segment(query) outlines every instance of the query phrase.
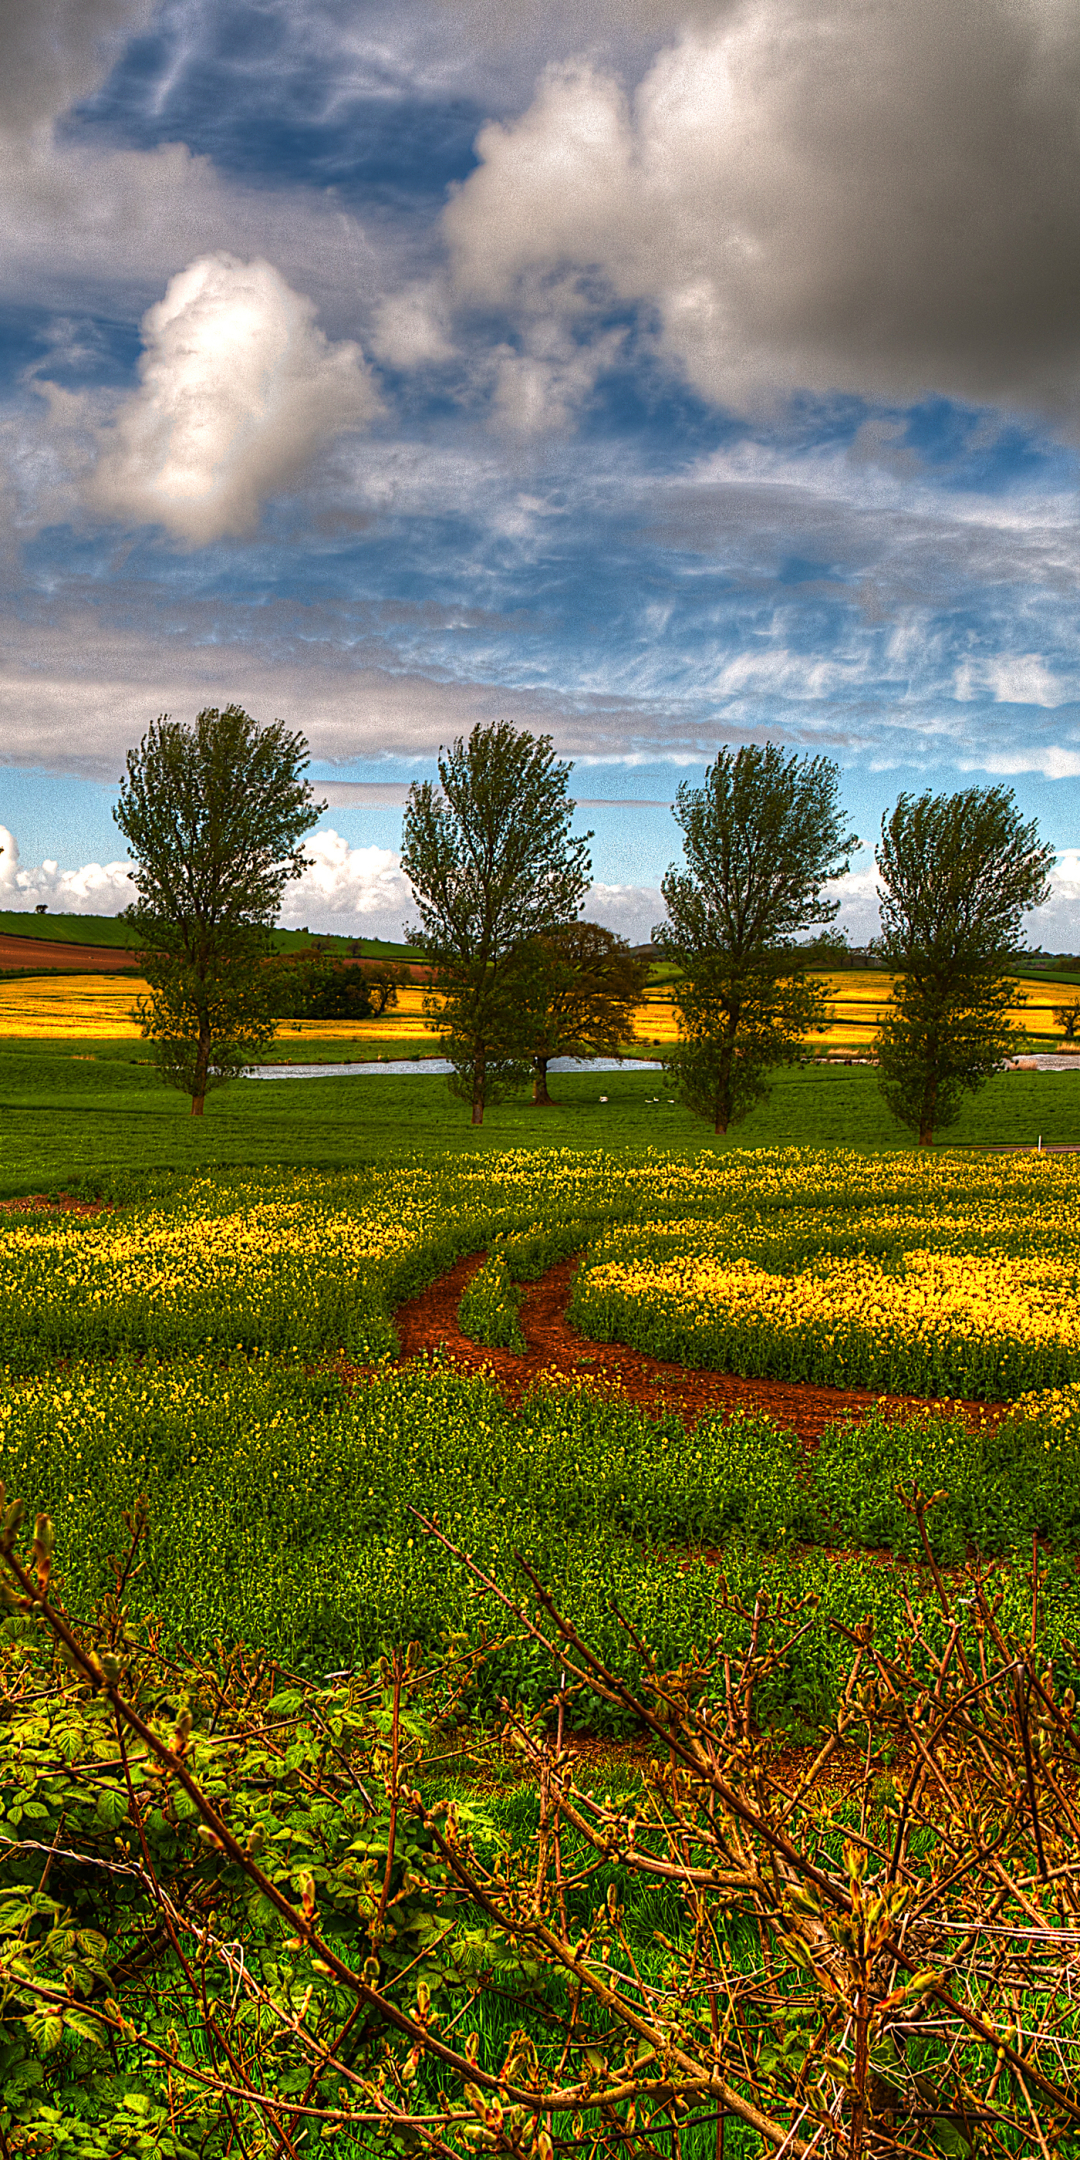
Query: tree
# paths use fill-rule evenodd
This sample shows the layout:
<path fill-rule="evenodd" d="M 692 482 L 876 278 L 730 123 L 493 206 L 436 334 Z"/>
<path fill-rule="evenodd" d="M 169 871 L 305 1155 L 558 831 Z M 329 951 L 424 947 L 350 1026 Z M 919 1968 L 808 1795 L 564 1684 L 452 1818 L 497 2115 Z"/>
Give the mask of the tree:
<path fill-rule="evenodd" d="M 548 1105 L 547 1068 L 551 1058 L 617 1054 L 621 1045 L 632 1036 L 635 1009 L 642 1003 L 648 975 L 648 961 L 632 952 L 627 942 L 608 929 L 592 922 L 572 922 L 536 941 L 525 959 L 531 978 L 525 987 L 532 1018 L 534 1105 Z"/>
<path fill-rule="evenodd" d="M 935 1129 L 955 1121 L 964 1091 L 976 1090 L 1024 1040 L 1006 1019 L 1006 1011 L 1023 999 L 1006 970 L 1016 948 L 1023 913 L 1046 899 L 1054 849 L 1038 843 L 1036 822 L 1023 823 L 1011 790 L 996 787 L 944 796 L 903 794 L 883 824 L 876 858 L 882 884 L 880 904 L 882 931 L 874 953 L 896 972 L 890 1013 L 881 1025 L 876 1042 L 882 1091 L 894 1117 L 918 1131 L 919 1146 L 930 1146 Z"/>
<path fill-rule="evenodd" d="M 314 958 L 291 958 L 278 966 L 272 1006 L 277 1018 L 364 1020 L 380 1018 L 397 1004 L 399 987 L 407 974 L 403 966 L 375 961 L 360 964 L 317 950 Z"/>
<path fill-rule="evenodd" d="M 416 898 L 421 923 L 408 933 L 431 967 L 431 991 L 425 1006 L 430 1024 L 439 1029 L 453 1069 L 450 1088 L 471 1103 L 473 1125 L 482 1123 L 485 1104 L 528 1075 L 531 1055 L 529 1002 L 522 996 L 522 951 L 531 941 L 556 931 L 577 915 L 590 882 L 589 835 L 575 836 L 569 831 L 574 807 L 566 790 L 571 767 L 556 760 L 549 739 L 499 723 L 478 727 L 438 757 L 439 784 L 415 783 L 410 789 L 404 817 L 402 865 Z"/>
<path fill-rule="evenodd" d="M 306 866 L 299 842 L 322 813 L 303 777 L 308 745 L 277 722 L 262 728 L 238 706 L 200 711 L 190 728 L 162 714 L 129 757 L 114 816 L 135 861 L 133 876 L 138 898 L 124 913 L 142 949 L 151 996 L 137 1008 L 143 1032 L 153 1040 L 162 1076 L 192 1095 L 192 1116 L 202 1116 L 206 1091 L 251 1063 L 273 1036 L 272 997 L 266 962 L 268 934 L 277 916 L 285 883 Z"/>
<path fill-rule="evenodd" d="M 1080 1039 L 1080 999 L 1075 999 L 1053 1008 L 1052 1015 L 1055 1025 L 1062 1030 L 1062 1044 L 1075 1045 Z"/>
<path fill-rule="evenodd" d="M 795 1057 L 807 1033 L 826 1024 L 825 991 L 807 977 L 807 954 L 792 942 L 799 933 L 834 920 L 839 903 L 825 898 L 824 887 L 847 870 L 847 852 L 858 842 L 845 829 L 837 800 L 838 768 L 828 759 L 803 757 L 772 745 L 721 751 L 699 790 L 681 784 L 674 812 L 683 832 L 687 868 L 670 868 L 661 884 L 668 920 L 653 932 L 655 946 L 682 971 L 673 991 L 682 1030 L 680 1044 L 663 1062 L 689 1106 L 722 1133 L 768 1092 L 768 1072 Z"/>

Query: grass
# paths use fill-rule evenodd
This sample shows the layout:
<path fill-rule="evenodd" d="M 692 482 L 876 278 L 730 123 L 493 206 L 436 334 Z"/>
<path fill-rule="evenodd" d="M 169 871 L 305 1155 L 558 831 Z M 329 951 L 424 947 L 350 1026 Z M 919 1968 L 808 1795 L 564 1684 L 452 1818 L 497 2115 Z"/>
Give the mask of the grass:
<path fill-rule="evenodd" d="M 24 911 L 0 910 L 0 934 L 54 943 L 130 948 L 135 940 L 122 917 L 91 914 L 31 914 Z M 335 954 L 346 954 L 358 949 L 366 957 L 413 960 L 416 956 L 413 948 L 386 940 L 354 938 L 343 934 L 313 933 L 306 928 L 279 928 L 270 935 L 273 949 L 280 952 L 303 950 L 317 940 L 322 949 Z"/>
<path fill-rule="evenodd" d="M 657 1145 L 682 1155 L 715 1148 L 792 1144 L 854 1147 L 874 1152 L 910 1147 L 910 1135 L 888 1115 L 871 1068 L 806 1066 L 779 1073 L 770 1098 L 723 1140 L 669 1097 L 663 1074 L 626 1067 L 608 1074 L 555 1076 L 553 1108 L 536 1110 L 525 1095 L 489 1109 L 481 1129 L 471 1128 L 468 1110 L 437 1076 L 377 1076 L 235 1083 L 211 1095 L 203 1121 L 192 1121 L 185 1097 L 161 1085 L 141 1043 L 95 1040 L 90 1052 L 69 1043 L 7 1041 L 0 1053 L 0 1198 L 43 1190 L 123 1169 L 201 1170 L 217 1164 L 343 1166 L 421 1160 L 448 1150 L 468 1154 L 531 1146 L 635 1150 Z M 1080 1142 L 1080 1086 L 1077 1075 L 1025 1072 L 999 1076 L 966 1103 L 961 1118 L 941 1140 L 951 1146 Z M 305 1059 L 341 1057 L 341 1045 L 312 1039 L 304 1044 Z"/>

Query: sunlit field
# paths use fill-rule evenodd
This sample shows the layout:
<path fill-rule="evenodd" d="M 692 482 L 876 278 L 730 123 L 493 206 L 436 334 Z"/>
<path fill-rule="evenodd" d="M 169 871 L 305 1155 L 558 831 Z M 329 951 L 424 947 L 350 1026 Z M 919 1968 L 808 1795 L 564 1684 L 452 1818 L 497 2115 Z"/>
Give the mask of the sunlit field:
<path fill-rule="evenodd" d="M 0 1037 L 32 1040 L 78 1036 L 119 1041 L 139 1038 L 141 1030 L 132 1016 L 135 999 L 147 994 L 148 984 L 136 975 L 99 975 L 43 976 L 0 983 Z M 380 1021 L 280 1021 L 277 1039 L 283 1043 L 306 1040 L 360 1042 L 380 1047 L 392 1033 L 394 1041 L 432 1046 L 432 1037 L 423 1020 L 423 988 L 411 986 L 400 991 L 397 1006 Z"/>
<path fill-rule="evenodd" d="M 833 1016 L 832 1025 L 821 1035 L 814 1036 L 811 1041 L 826 1048 L 837 1046 L 869 1051 L 877 1028 L 888 1006 L 893 978 L 883 971 L 866 970 L 839 973 L 823 978 L 830 1000 Z M 1018 979 L 1019 1001 L 1009 1010 L 1009 1020 L 1035 1037 L 1058 1040 L 1062 1031 L 1053 1018 L 1054 1008 L 1071 1003 L 1080 992 L 1067 985 L 1052 985 L 1034 978 Z"/>
<path fill-rule="evenodd" d="M 139 1024 L 131 1017 L 135 1000 L 148 992 L 144 979 L 131 975 L 43 975 L 0 983 L 0 1037 L 30 1040 L 79 1036 L 126 1040 L 140 1037 Z M 414 984 L 400 989 L 396 1006 L 379 1020 L 286 1020 L 279 1022 L 278 1043 L 284 1046 L 313 1040 L 370 1045 L 376 1052 L 389 1041 L 434 1049 L 434 1039 L 423 1015 L 424 988 Z M 677 1028 L 668 992 L 651 992 L 635 1016 L 635 1037 L 644 1045 L 663 1045 L 676 1039 Z"/>
<path fill-rule="evenodd" d="M 125 1040 L 140 1037 L 138 1023 L 131 1017 L 134 1000 L 147 992 L 144 980 L 130 975 L 42 975 L 0 983 L 0 1038 L 39 1039 L 73 1037 Z M 278 1051 L 314 1041 L 369 1046 L 375 1055 L 392 1044 L 395 1049 L 434 1049 L 433 1036 L 423 1017 L 423 986 L 411 985 L 399 991 L 397 1005 L 379 1020 L 288 1020 L 278 1023 Z M 891 978 L 878 970 L 824 976 L 833 1018 L 830 1027 L 809 1039 L 809 1048 L 868 1050 L 887 1004 Z M 1035 1037 L 1057 1040 L 1061 1033 L 1053 1019 L 1053 1007 L 1069 1002 L 1074 993 L 1069 988 L 1026 979 L 1017 986 L 1028 1002 L 1014 1006 L 1009 1017 Z M 633 1048 L 666 1048 L 678 1039 L 677 1019 L 668 987 L 651 989 L 635 1014 Z"/>

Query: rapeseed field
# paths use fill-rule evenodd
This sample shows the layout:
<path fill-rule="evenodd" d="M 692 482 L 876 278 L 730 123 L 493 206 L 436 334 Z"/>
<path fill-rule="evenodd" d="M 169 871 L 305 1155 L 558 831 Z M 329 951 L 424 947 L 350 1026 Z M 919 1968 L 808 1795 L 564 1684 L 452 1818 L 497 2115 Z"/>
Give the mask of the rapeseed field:
<path fill-rule="evenodd" d="M 179 1642 L 260 1644 L 307 1672 L 337 1667 L 403 1640 L 484 1639 L 493 1617 L 465 1568 L 431 1545 L 422 1517 L 510 1586 L 522 1551 L 617 1665 L 640 1678 L 640 1656 L 614 1608 L 663 1661 L 676 1664 L 695 1640 L 737 1641 L 760 1588 L 779 1603 L 811 1593 L 821 1612 L 771 1686 L 778 1712 L 827 1703 L 838 1656 L 826 1615 L 875 1613 L 882 1640 L 899 1639 L 906 1622 L 897 1578 L 859 1556 L 863 1547 L 919 1557 L 904 1491 L 940 1492 L 932 1529 L 943 1560 L 971 1549 L 1029 1556 L 1032 1534 L 1051 1539 L 1055 1592 L 1043 1620 L 1056 1639 L 1080 1633 L 1080 1599 L 1071 1556 L 1080 1544 L 1080 1335 L 1074 1315 L 1080 1262 L 1080 1173 L 1072 1159 L 894 1155 L 783 1148 L 676 1155 L 536 1148 L 356 1172 L 245 1171 L 118 1178 L 99 1214 L 0 1216 L 0 1471 L 8 1490 L 56 1518 L 59 1581 L 81 1609 L 107 1589 L 126 1510 L 145 1497 L 151 1526 L 133 1599 Z M 672 1413 L 649 1414 L 586 1375 L 545 1374 L 514 1410 L 485 1375 L 459 1373 L 437 1352 L 399 1369 L 392 1313 L 463 1253 L 496 1252 L 500 1282 L 521 1283 L 569 1252 L 582 1254 L 571 1316 L 589 1337 L 613 1336 L 698 1364 L 932 1397 L 968 1395 L 1014 1402 L 1006 1421 L 927 1411 L 837 1424 L 810 1460 L 772 1418 L 708 1416 L 689 1431 Z M 544 1663 L 514 1631 L 486 1656 L 477 1705 L 540 1698 Z"/>

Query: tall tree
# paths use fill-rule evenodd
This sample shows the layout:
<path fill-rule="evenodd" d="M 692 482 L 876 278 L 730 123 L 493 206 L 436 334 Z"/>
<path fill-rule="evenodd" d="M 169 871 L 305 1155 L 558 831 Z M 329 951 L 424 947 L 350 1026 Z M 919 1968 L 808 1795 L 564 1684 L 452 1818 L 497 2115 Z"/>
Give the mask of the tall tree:
<path fill-rule="evenodd" d="M 299 843 L 326 806 L 315 803 L 303 773 L 307 763 L 307 742 L 276 722 L 262 728 L 238 706 L 200 711 L 191 727 L 161 715 L 129 757 L 114 816 L 133 857 L 137 900 L 124 914 L 142 948 L 150 995 L 139 1011 L 144 1033 L 152 1039 L 162 1076 L 192 1095 L 192 1116 L 202 1116 L 207 1090 L 251 1063 L 275 1032 L 264 960 L 285 884 L 306 866 Z"/>
<path fill-rule="evenodd" d="M 1023 1041 L 1022 1033 L 1007 1021 L 1007 1009 L 1024 1001 L 1015 981 L 1006 971 L 1016 949 L 1023 914 L 1046 899 L 1054 849 L 1038 842 L 1036 822 L 1024 823 L 1011 791 L 996 786 L 944 796 L 903 794 L 884 822 L 876 858 L 881 880 L 881 937 L 874 943 L 877 956 L 896 972 L 890 1011 L 876 1037 L 882 1091 L 894 1116 L 917 1131 L 920 1145 L 930 1146 L 935 1130 L 956 1120 L 964 1091 L 976 1090 Z"/>
<path fill-rule="evenodd" d="M 499 723 L 474 728 L 466 743 L 460 738 L 438 759 L 439 785 L 418 782 L 410 788 L 404 819 L 402 867 L 414 891 L 420 922 L 409 934 L 432 968 L 429 1022 L 440 1030 L 453 1069 L 451 1088 L 471 1103 L 473 1124 L 482 1123 L 485 1104 L 527 1075 L 531 1053 L 527 1004 L 521 993 L 521 953 L 529 941 L 557 930 L 577 915 L 590 883 L 589 834 L 575 837 L 570 830 L 574 807 L 567 791 L 571 767 L 555 759 L 550 739 Z"/>
<path fill-rule="evenodd" d="M 689 1106 L 723 1132 L 767 1092 L 770 1069 L 795 1057 L 807 1032 L 826 1023 L 825 993 L 806 974 L 806 957 L 793 942 L 801 932 L 835 919 L 839 904 L 825 897 L 825 886 L 847 870 L 847 853 L 858 841 L 846 830 L 837 799 L 838 770 L 830 760 L 789 754 L 772 745 L 721 751 L 699 790 L 682 783 L 674 812 L 684 834 L 685 870 L 672 866 L 661 883 L 668 919 L 654 931 L 654 943 L 681 971 L 673 992 L 682 1030 L 679 1046 L 664 1062 Z"/>
<path fill-rule="evenodd" d="M 607 928 L 591 922 L 575 922 L 538 939 L 527 954 L 524 995 L 532 1015 L 533 1103 L 548 1106 L 547 1068 L 550 1060 L 558 1056 L 581 1057 L 615 1054 L 633 1034 L 634 1014 L 644 998 L 649 962 L 633 953 L 626 941 Z"/>

